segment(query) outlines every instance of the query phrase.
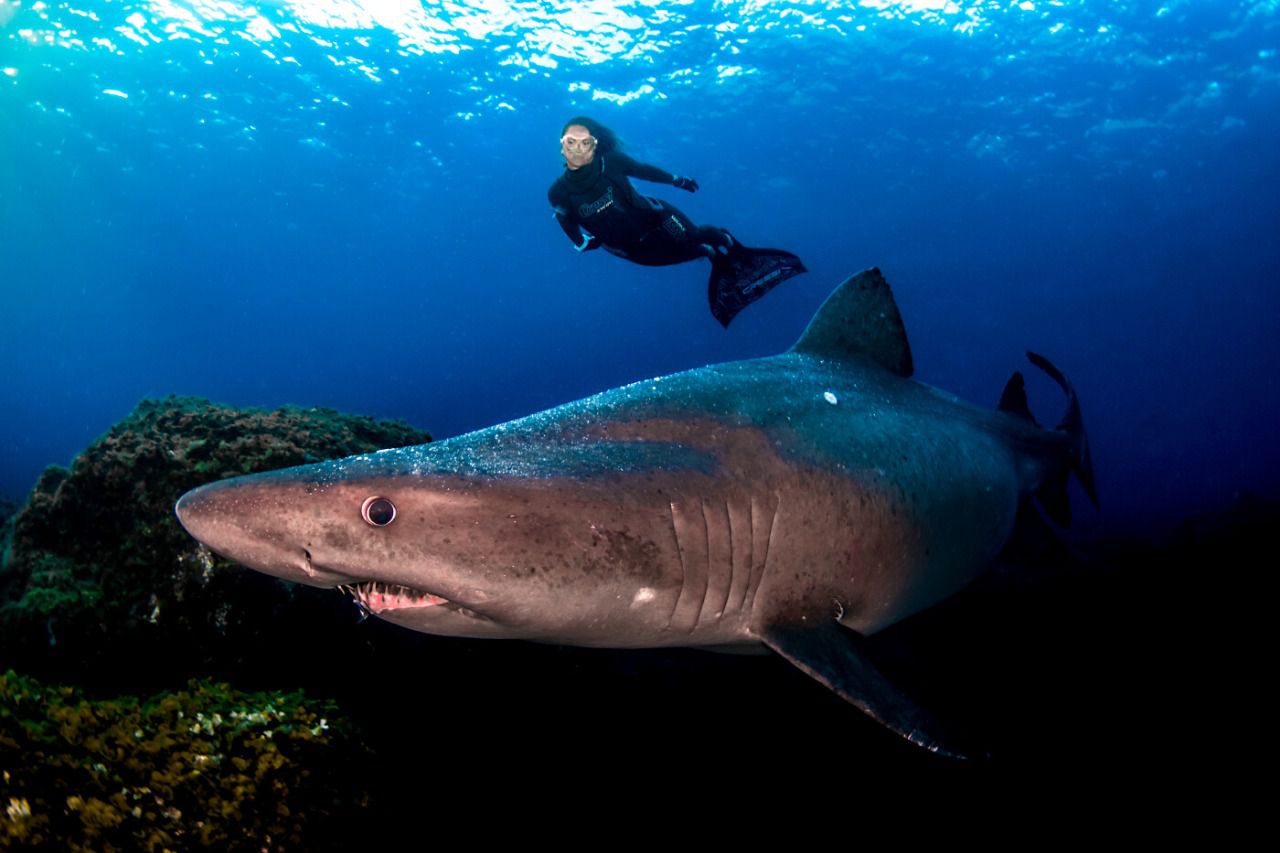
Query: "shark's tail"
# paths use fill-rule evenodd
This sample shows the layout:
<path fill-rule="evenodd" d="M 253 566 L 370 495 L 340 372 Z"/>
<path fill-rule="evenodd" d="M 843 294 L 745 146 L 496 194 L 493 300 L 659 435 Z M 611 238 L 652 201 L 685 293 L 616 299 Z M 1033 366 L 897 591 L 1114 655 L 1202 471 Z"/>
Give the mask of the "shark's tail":
<path fill-rule="evenodd" d="M 1069 461 L 1050 476 L 1035 493 L 1035 498 L 1054 523 L 1064 528 L 1070 526 L 1071 514 L 1067 491 L 1067 482 L 1070 474 L 1074 473 L 1095 507 L 1099 505 L 1087 436 L 1077 395 L 1073 387 L 1063 374 L 1046 357 L 1027 351 L 1027 358 L 1057 383 L 1068 397 L 1067 409 L 1056 429 L 1070 440 Z M 1004 389 L 998 409 L 1025 418 L 1035 423 L 1027 402 L 1022 373 L 1015 372 Z"/>

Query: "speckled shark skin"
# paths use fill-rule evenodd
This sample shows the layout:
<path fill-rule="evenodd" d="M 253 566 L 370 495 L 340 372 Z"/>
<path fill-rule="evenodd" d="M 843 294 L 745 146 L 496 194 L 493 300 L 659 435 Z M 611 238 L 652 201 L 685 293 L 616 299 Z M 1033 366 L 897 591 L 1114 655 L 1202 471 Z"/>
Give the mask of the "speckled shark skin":
<path fill-rule="evenodd" d="M 880 271 L 869 269 L 837 287 L 794 348 L 777 356 L 711 366 L 628 385 L 528 417 L 444 441 L 212 483 L 182 496 L 175 510 L 189 532 L 216 552 L 259 571 L 313 586 L 345 588 L 378 617 L 415 630 L 453 636 L 512 638 L 603 647 L 767 645 L 899 733 L 934 750 L 952 751 L 940 727 L 883 679 L 866 658 L 859 639 L 952 595 L 981 573 L 1009 539 L 1020 502 L 1088 465 L 1082 427 L 1039 428 L 1026 411 L 1018 375 L 1009 411 L 981 410 L 910 378 L 911 359 L 898 311 Z M 1069 395 L 1078 415 L 1071 387 L 1048 365 Z"/>

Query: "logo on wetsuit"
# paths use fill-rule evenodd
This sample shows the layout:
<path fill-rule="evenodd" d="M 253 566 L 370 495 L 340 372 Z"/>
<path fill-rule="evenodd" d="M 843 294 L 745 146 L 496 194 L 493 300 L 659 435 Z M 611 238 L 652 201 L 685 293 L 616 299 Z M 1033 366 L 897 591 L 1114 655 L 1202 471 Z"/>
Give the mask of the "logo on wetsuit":
<path fill-rule="evenodd" d="M 586 219 L 601 212 L 614 204 L 613 187 L 611 186 L 606 189 L 606 194 L 594 202 L 581 204 L 578 209 L 579 216 L 583 219 Z"/>

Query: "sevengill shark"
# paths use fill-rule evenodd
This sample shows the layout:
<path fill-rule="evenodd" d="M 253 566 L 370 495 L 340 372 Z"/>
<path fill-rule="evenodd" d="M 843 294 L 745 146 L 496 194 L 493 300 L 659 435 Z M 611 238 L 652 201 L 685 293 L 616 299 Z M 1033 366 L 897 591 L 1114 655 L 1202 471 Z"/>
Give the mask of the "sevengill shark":
<path fill-rule="evenodd" d="M 1032 501 L 1061 525 L 1070 520 L 1065 485 L 1073 472 L 1096 504 L 1089 451 L 1076 394 L 1064 376 L 1042 356 L 1027 353 L 1067 394 L 1066 412 L 1056 429 L 1041 428 L 1030 415 L 1021 374 L 1012 375 L 997 410 L 984 410 L 910 378 L 914 369 L 905 331 L 888 284 L 876 268 L 855 275 L 836 288 L 792 349 L 771 357 L 718 364 L 624 386 L 530 416 L 450 439 L 216 482 L 186 493 L 175 508 L 183 526 L 213 551 L 256 570 L 299 583 L 344 589 L 381 619 L 418 631 L 462 637 L 507 638 L 596 647 L 733 646 L 771 649 L 911 742 L 939 752 L 962 755 L 950 733 L 876 670 L 863 638 L 953 595 L 985 570 L 1010 538 L 1020 510 Z"/>

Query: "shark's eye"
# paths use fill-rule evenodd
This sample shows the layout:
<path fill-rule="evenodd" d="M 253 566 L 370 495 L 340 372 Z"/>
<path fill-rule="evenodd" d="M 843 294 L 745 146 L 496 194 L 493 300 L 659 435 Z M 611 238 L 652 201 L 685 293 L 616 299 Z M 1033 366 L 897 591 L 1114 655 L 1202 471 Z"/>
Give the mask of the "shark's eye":
<path fill-rule="evenodd" d="M 370 526 L 381 527 L 389 525 L 396 517 L 396 508 L 390 500 L 379 496 L 371 496 L 365 500 L 362 506 L 362 517 Z"/>

